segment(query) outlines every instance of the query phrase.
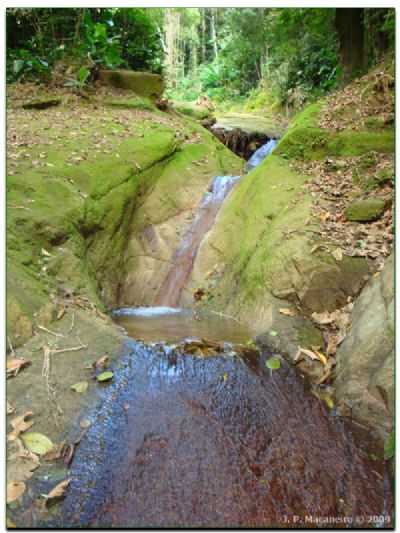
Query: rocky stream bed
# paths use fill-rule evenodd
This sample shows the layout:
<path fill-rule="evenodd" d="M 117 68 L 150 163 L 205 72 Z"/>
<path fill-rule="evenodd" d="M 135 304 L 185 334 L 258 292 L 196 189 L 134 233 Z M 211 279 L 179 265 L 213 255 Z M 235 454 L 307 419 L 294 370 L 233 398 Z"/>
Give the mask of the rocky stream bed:
<path fill-rule="evenodd" d="M 92 102 L 74 101 L 43 110 L 23 108 L 14 94 L 9 112 L 8 255 L 8 483 L 14 492 L 8 499 L 8 522 L 19 527 L 391 527 L 393 518 L 392 471 L 383 447 L 393 428 L 393 255 L 391 251 L 391 185 L 386 179 L 373 190 L 350 182 L 350 164 L 367 170 L 369 178 L 382 171 L 391 173 L 392 131 L 325 131 L 329 117 L 323 102 L 309 107 L 293 122 L 278 144 L 273 139 L 282 136 L 281 123 L 258 139 L 246 137 L 247 165 L 197 122 L 174 111 L 160 112 L 151 100 L 116 90 L 110 95 L 100 89 Z M 380 212 L 363 221 L 346 219 L 345 210 L 354 200 L 369 201 L 372 194 L 380 197 Z M 48 439 L 46 449 L 30 449 L 29 436 L 32 431 Z M 345 183 L 335 204 L 329 183 Z M 65 116 L 74 120 L 74 128 L 65 135 Z M 372 144 L 377 156 L 365 163 Z M 338 244 L 346 230 L 348 243 Z M 361 236 L 366 227 L 370 240 Z"/>

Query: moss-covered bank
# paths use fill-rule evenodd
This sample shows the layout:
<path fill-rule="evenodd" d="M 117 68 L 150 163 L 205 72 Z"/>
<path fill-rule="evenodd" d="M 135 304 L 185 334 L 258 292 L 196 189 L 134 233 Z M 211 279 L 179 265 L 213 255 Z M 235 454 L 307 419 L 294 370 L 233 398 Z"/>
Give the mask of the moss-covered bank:
<path fill-rule="evenodd" d="M 83 295 L 100 308 L 103 304 L 116 305 L 120 302 L 135 304 L 137 298 L 146 299 L 143 275 L 147 275 L 146 255 L 155 256 L 154 272 L 159 270 L 160 261 L 169 259 L 146 250 L 146 236 L 160 226 L 160 247 L 172 254 L 178 233 L 184 228 L 193 209 L 200 199 L 210 180 L 218 173 L 241 171 L 242 163 L 206 131 L 191 120 L 143 108 L 142 98 L 118 99 L 105 98 L 103 106 L 99 99 L 89 102 L 67 102 L 56 108 L 37 111 L 11 107 L 9 111 L 9 144 L 7 190 L 7 333 L 13 346 L 21 345 L 31 336 L 35 325 L 46 325 L 53 319 L 65 295 Z M 128 297 L 124 293 L 126 284 L 141 286 L 141 295 L 131 288 Z"/>

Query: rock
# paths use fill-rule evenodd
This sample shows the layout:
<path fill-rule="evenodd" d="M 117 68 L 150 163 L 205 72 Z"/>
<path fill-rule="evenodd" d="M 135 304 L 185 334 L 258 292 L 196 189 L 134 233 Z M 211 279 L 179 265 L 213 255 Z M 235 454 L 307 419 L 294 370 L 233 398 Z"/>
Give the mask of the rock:
<path fill-rule="evenodd" d="M 203 120 L 208 119 L 212 117 L 212 113 L 208 107 L 191 102 L 179 102 L 175 101 L 173 104 L 173 108 L 180 113 L 194 118 L 198 120 Z"/>
<path fill-rule="evenodd" d="M 345 213 L 346 219 L 350 221 L 363 222 L 367 222 L 377 220 L 383 213 L 385 209 L 386 205 L 385 200 L 377 198 L 370 198 L 368 199 L 355 201 L 346 208 Z"/>
<path fill-rule="evenodd" d="M 150 98 L 146 97 L 140 97 L 135 95 L 135 96 L 128 98 L 119 98 L 107 99 L 104 101 L 104 105 L 124 109 L 138 109 L 150 111 L 154 111 L 155 107 Z"/>
<path fill-rule="evenodd" d="M 62 99 L 58 97 L 52 97 L 48 98 L 39 98 L 22 104 L 23 109 L 36 109 L 41 110 L 60 105 L 62 101 Z"/>
<path fill-rule="evenodd" d="M 20 305 L 16 299 L 11 296 L 7 298 L 7 334 L 14 347 L 22 345 L 25 342 L 33 335 L 33 325 L 31 319 L 22 310 Z"/>
<path fill-rule="evenodd" d="M 310 349 L 317 346 L 323 347 L 324 341 L 321 332 L 310 320 L 298 315 L 293 317 L 281 314 L 276 306 L 272 313 L 272 319 L 269 330 L 259 335 L 255 338 L 256 344 L 263 348 L 283 356 L 293 363 L 295 362 L 295 357 L 299 347 Z M 312 381 L 317 381 L 323 376 L 326 370 L 324 366 L 318 361 L 314 361 L 309 358 L 305 358 L 297 363 L 297 368 Z M 283 305 L 281 301 L 279 305 Z"/>
<path fill-rule="evenodd" d="M 275 117 L 270 116 L 266 117 L 258 115 L 241 113 L 230 113 L 222 116 L 218 116 L 217 121 L 214 127 L 216 129 L 222 129 L 228 131 L 238 129 L 248 134 L 252 134 L 256 133 L 261 134 L 269 138 L 280 138 L 284 131 L 284 124 Z"/>
<path fill-rule="evenodd" d="M 389 433 L 393 425 L 394 407 L 394 258 L 393 253 L 388 260 L 382 273 L 370 280 L 355 303 L 352 315 L 352 326 L 350 332 L 337 352 L 336 384 L 336 393 L 339 412 L 344 415 L 349 415 L 356 420 L 375 429 L 380 437 L 385 438 Z"/>
<path fill-rule="evenodd" d="M 99 70 L 99 79 L 103 84 L 112 86 L 116 88 L 129 90 L 133 91 L 139 95 L 156 99 L 160 98 L 164 89 L 164 84 L 162 76 L 147 72 L 141 72 L 126 70 Z"/>

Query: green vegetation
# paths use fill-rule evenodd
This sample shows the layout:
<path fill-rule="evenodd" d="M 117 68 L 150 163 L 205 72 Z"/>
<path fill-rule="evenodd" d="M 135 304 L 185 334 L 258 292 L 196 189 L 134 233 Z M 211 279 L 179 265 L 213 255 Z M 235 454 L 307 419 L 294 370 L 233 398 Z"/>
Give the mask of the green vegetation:
<path fill-rule="evenodd" d="M 245 101 L 249 96 L 248 110 L 284 108 L 288 111 L 299 109 L 306 102 L 332 90 L 345 78 L 353 77 L 380 61 L 383 55 L 394 48 L 394 10 L 387 8 L 353 9 L 315 8 L 94 8 L 8 8 L 7 13 L 7 80 L 49 79 L 65 64 L 67 75 L 63 84 L 80 89 L 95 79 L 98 68 L 124 68 L 165 74 L 168 82 L 168 95 L 175 100 L 194 101 L 200 96 L 210 98 L 223 107 Z M 353 42 L 349 43 L 346 38 L 349 21 L 354 25 Z"/>
<path fill-rule="evenodd" d="M 138 8 L 133 9 L 101 8 L 7 8 L 7 81 L 34 79 L 51 79 L 53 67 L 61 62 L 70 65 L 76 65 L 76 77 L 70 78 L 67 84 L 75 83 L 83 85 L 88 77 L 88 71 L 80 70 L 83 64 L 92 71 L 99 67 L 115 68 L 120 67 L 157 72 L 161 72 L 163 57 L 160 29 L 162 10 Z"/>

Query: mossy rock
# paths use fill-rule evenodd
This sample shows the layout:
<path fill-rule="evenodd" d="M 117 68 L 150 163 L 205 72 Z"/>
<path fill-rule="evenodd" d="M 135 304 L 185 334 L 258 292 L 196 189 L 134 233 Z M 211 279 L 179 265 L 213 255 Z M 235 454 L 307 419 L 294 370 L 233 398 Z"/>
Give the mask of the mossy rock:
<path fill-rule="evenodd" d="M 346 208 L 345 213 L 346 219 L 350 221 L 361 222 L 368 222 L 376 220 L 380 218 L 384 212 L 386 204 L 385 200 L 377 198 L 369 198 L 371 199 L 359 200 L 354 202 Z"/>
<path fill-rule="evenodd" d="M 43 110 L 52 107 L 60 105 L 62 101 L 62 99 L 58 97 L 51 97 L 47 98 L 40 98 L 32 100 L 21 105 L 25 109 L 32 109 Z"/>
<path fill-rule="evenodd" d="M 321 331 L 315 327 L 312 323 L 306 323 L 297 329 L 297 340 L 299 345 L 303 347 L 308 347 L 317 346 L 321 347 L 324 346 L 324 340 Z"/>
<path fill-rule="evenodd" d="M 194 118 L 198 120 L 202 120 L 208 118 L 212 115 L 211 111 L 207 108 L 203 106 L 198 105 L 194 103 L 186 102 L 173 102 L 173 106 L 175 110 L 183 114 Z"/>
<path fill-rule="evenodd" d="M 164 89 L 164 82 L 162 76 L 147 72 L 141 72 L 126 70 L 99 70 L 99 80 L 105 84 L 121 89 L 130 90 L 141 96 L 147 97 L 154 99 L 161 97 Z"/>
<path fill-rule="evenodd" d="M 149 98 L 136 96 L 131 98 L 121 99 L 108 99 L 103 103 L 107 106 L 114 107 L 124 109 L 138 109 L 142 110 L 155 111 L 155 106 Z"/>
<path fill-rule="evenodd" d="M 308 106 L 293 119 L 286 133 L 275 150 L 275 154 L 288 159 L 318 160 L 331 156 L 359 156 L 373 152 L 382 153 L 394 153 L 394 130 L 390 128 L 382 128 L 377 131 L 356 131 L 344 130 L 340 132 L 335 132 L 318 127 L 322 106 L 322 102 L 316 102 Z"/>
<path fill-rule="evenodd" d="M 23 312 L 19 303 L 14 297 L 7 297 L 7 336 L 14 347 L 20 346 L 32 336 L 33 332 L 33 327 L 32 320 Z"/>

